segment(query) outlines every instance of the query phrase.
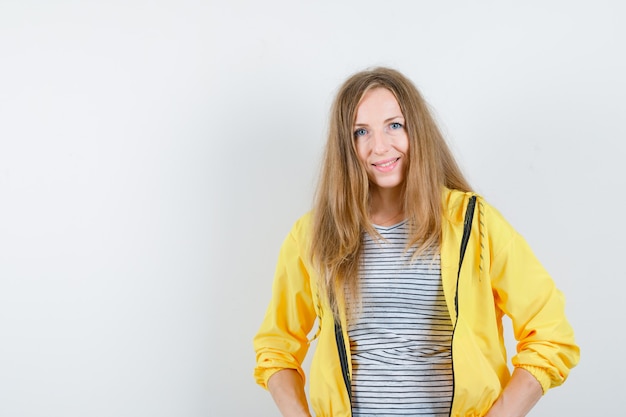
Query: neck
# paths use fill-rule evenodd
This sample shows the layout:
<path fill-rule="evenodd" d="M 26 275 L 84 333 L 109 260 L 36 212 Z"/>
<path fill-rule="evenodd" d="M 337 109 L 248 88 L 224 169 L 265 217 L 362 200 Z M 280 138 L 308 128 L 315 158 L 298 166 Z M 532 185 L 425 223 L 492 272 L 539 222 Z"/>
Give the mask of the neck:
<path fill-rule="evenodd" d="M 375 224 L 382 226 L 389 226 L 397 223 L 404 219 L 403 200 L 401 190 L 395 188 L 393 189 L 377 189 L 371 191 L 370 200 L 370 220 Z"/>

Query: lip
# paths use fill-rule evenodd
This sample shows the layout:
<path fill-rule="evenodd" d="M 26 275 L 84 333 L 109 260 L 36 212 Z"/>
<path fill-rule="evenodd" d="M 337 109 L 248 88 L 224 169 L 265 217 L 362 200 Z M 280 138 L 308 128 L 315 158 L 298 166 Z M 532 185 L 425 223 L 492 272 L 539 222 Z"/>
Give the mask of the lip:
<path fill-rule="evenodd" d="M 397 165 L 401 158 L 402 157 L 395 157 L 397 158 L 393 158 L 381 161 L 377 161 L 376 163 L 372 163 L 372 166 L 376 168 L 378 171 L 383 172 L 388 172 L 394 169 Z"/>

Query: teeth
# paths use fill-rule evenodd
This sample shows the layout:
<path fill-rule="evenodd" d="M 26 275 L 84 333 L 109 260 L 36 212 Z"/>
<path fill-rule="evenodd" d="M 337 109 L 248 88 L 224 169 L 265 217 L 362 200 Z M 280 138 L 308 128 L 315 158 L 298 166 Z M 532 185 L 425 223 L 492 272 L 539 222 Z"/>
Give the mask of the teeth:
<path fill-rule="evenodd" d="M 377 164 L 377 166 L 382 167 L 386 167 L 390 166 L 396 162 L 398 160 L 396 159 L 394 160 L 392 160 L 383 164 Z"/>

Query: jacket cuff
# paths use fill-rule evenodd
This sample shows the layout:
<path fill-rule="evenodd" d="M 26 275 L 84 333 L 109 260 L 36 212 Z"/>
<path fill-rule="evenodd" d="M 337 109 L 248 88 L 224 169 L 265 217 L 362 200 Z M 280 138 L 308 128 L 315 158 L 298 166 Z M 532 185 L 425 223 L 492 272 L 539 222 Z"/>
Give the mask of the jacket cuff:
<path fill-rule="evenodd" d="M 538 381 L 542 388 L 543 394 L 544 394 L 551 388 L 552 384 L 551 379 L 547 371 L 543 368 L 531 365 L 516 365 L 519 367 L 529 372 Z"/>

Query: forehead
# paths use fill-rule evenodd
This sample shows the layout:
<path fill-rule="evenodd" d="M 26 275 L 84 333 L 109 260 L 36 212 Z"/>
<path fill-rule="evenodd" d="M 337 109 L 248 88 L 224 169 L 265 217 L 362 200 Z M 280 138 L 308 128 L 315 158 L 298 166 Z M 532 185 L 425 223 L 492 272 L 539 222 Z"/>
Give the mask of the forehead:
<path fill-rule="evenodd" d="M 403 116 L 399 103 L 393 93 L 389 90 L 383 87 L 376 87 L 366 92 L 361 99 L 357 108 L 356 117 L 357 122 L 361 119 L 372 119 L 381 118 L 386 119 L 390 117 Z"/>

